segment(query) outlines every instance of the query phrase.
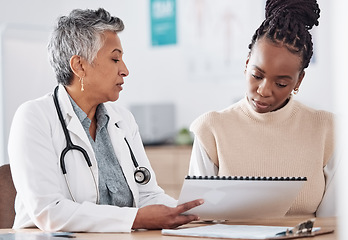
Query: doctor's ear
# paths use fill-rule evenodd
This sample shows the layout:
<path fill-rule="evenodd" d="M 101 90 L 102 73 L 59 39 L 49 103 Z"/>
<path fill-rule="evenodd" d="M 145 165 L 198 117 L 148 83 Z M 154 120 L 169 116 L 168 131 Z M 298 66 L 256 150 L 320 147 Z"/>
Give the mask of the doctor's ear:
<path fill-rule="evenodd" d="M 70 66 L 74 74 L 80 77 L 87 75 L 85 73 L 84 65 L 86 62 L 86 60 L 80 56 L 76 55 L 73 55 L 70 59 Z"/>

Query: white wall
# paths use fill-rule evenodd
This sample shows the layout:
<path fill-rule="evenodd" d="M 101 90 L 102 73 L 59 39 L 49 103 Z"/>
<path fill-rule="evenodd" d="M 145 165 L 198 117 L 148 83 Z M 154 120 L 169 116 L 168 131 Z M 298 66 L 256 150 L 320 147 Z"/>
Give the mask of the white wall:
<path fill-rule="evenodd" d="M 332 4 L 333 5 L 332 12 L 334 25 L 332 25 L 333 53 L 332 58 L 333 66 L 334 90 L 334 104 L 337 114 L 339 117 L 337 132 L 338 138 L 339 160 L 340 160 L 338 168 L 339 170 L 339 174 L 337 179 L 338 187 L 338 198 L 339 216 L 338 220 L 339 230 L 339 239 L 348 239 L 348 234 L 347 230 L 348 224 L 348 207 L 347 174 L 348 164 L 347 160 L 348 156 L 348 150 L 347 146 L 348 140 L 348 109 L 347 105 L 348 101 L 348 96 L 347 92 L 348 86 L 348 82 L 345 73 L 347 69 L 348 61 L 346 57 L 348 50 L 347 40 L 348 38 L 348 17 L 347 13 L 348 3 L 346 0 L 334 0 Z"/>
<path fill-rule="evenodd" d="M 149 0 L 104 0 L 100 1 L 88 0 L 62 0 L 58 1 L 36 0 L 13 0 L 9 1 L 1 0 L 0 17 L 0 24 L 2 31 L 1 39 L 2 43 L 0 76 L 2 96 L 0 104 L 2 104 L 0 123 L 3 137 L 0 149 L 4 154 L 4 159 L 0 159 L 0 163 L 7 161 L 6 152 L 7 136 L 13 113 L 21 102 L 38 97 L 51 90 L 55 84 L 53 74 L 47 62 L 44 61 L 46 54 L 45 40 L 58 16 L 67 14 L 74 8 L 94 8 L 103 7 L 125 21 L 126 29 L 120 35 L 125 53 L 125 60 L 131 74 L 125 79 L 126 83 L 119 102 L 124 105 L 144 103 L 174 102 L 177 110 L 176 124 L 177 128 L 186 127 L 199 115 L 209 110 L 225 108 L 244 95 L 244 63 L 248 51 L 247 47 L 253 33 L 263 19 L 263 1 L 257 0 L 233 1 L 227 0 L 177 0 L 178 32 L 178 44 L 173 46 L 152 47 L 150 36 Z M 308 70 L 297 98 L 314 107 L 334 111 L 331 56 L 332 43 L 330 37 L 332 18 L 330 1 L 319 0 L 322 10 L 319 27 L 314 30 L 315 61 Z M 238 25 L 233 25 L 236 36 L 232 38 L 234 58 L 230 64 L 231 68 L 223 69 L 217 60 L 222 53 L 224 31 L 221 19 L 225 9 L 230 9 L 240 19 Z M 200 21 L 205 35 L 200 39 L 192 34 L 197 22 L 198 10 L 193 4 L 200 4 L 203 17 Z M 202 69 L 192 73 L 192 64 Z M 32 46 L 25 48 L 25 44 Z"/>

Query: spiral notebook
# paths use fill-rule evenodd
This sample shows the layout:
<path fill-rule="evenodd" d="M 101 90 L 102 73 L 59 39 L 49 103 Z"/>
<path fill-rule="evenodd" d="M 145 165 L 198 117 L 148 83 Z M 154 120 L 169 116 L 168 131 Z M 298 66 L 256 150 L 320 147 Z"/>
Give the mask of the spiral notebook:
<path fill-rule="evenodd" d="M 184 213 L 186 214 L 196 214 L 203 220 L 221 220 L 238 219 L 275 218 L 284 216 L 296 198 L 307 179 L 306 177 L 245 177 L 231 176 L 225 177 L 213 176 L 209 177 L 195 176 L 187 176 L 184 181 L 179 198 L 178 205 L 196 199 L 205 199 L 205 203 Z"/>

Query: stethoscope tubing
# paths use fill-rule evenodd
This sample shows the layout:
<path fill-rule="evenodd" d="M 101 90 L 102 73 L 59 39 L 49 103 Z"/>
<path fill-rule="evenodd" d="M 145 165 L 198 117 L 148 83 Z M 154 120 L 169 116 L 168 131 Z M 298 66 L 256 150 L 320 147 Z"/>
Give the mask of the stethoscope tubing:
<path fill-rule="evenodd" d="M 92 175 L 96 191 L 97 196 L 96 201 L 97 205 L 99 202 L 99 192 L 96 179 L 92 169 L 92 164 L 86 150 L 79 146 L 72 143 L 69 133 L 62 114 L 61 109 L 58 102 L 58 91 L 59 85 L 54 89 L 53 98 L 59 120 L 62 126 L 66 141 L 66 147 L 62 151 L 60 157 L 60 161 L 61 169 L 65 179 L 68 189 L 70 195 L 73 201 L 76 202 L 75 198 L 73 196 L 67 176 L 67 173 L 65 163 L 65 156 L 69 150 L 76 150 L 82 153 L 89 168 Z M 134 177 L 136 182 L 143 185 L 148 183 L 150 181 L 151 177 L 150 171 L 144 167 L 139 167 L 134 154 L 129 143 L 124 136 L 124 139 L 128 147 L 135 169 Z M 118 129 L 119 127 L 116 122 L 115 124 Z"/>
<path fill-rule="evenodd" d="M 53 96 L 54 102 L 58 116 L 62 126 L 64 134 L 66 139 L 67 145 L 62 151 L 60 157 L 60 161 L 61 169 L 67 184 L 69 193 L 74 202 L 76 202 L 75 198 L 73 196 L 67 176 L 67 173 L 65 163 L 65 156 L 69 150 L 76 150 L 82 153 L 89 168 L 93 178 L 94 183 L 96 190 L 97 197 L 96 198 L 96 203 L 100 202 L 99 201 L 99 193 L 95 176 L 92 170 L 92 164 L 88 155 L 86 151 L 81 147 L 72 143 L 71 139 L 69 134 L 59 105 L 57 96 L 59 87 L 57 86 L 54 91 L 54 95 Z"/>

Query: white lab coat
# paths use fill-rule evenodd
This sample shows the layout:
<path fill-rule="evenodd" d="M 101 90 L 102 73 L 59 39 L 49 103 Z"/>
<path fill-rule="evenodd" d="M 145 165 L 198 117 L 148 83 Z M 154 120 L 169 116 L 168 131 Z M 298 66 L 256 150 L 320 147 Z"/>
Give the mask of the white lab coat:
<path fill-rule="evenodd" d="M 96 191 L 92 175 L 82 154 L 77 151 L 69 151 L 65 158 L 65 162 L 69 183 L 76 202 L 72 201 L 60 165 L 60 154 L 66 146 L 66 140 L 54 105 L 52 93 L 38 99 L 27 102 L 20 106 L 14 117 L 10 133 L 8 150 L 13 179 L 17 191 L 17 195 L 15 204 L 16 216 L 13 228 L 20 228 L 36 226 L 43 230 L 50 231 L 60 231 L 113 232 L 130 232 L 137 212 L 140 207 L 152 204 L 164 204 L 170 206 L 176 206 L 177 201 L 168 196 L 157 184 L 155 176 L 143 147 L 136 122 L 132 114 L 127 110 L 120 107 L 115 103 L 104 103 L 110 117 L 108 125 L 108 131 L 117 157 L 123 170 L 126 179 L 134 197 L 134 207 L 130 208 L 95 204 L 96 200 Z M 86 150 L 92 162 L 92 170 L 98 183 L 98 167 L 92 147 L 84 130 L 72 107 L 65 88 L 60 85 L 58 93 L 58 99 L 72 142 Z M 151 173 L 151 181 L 145 185 L 138 185 L 134 179 L 134 166 L 127 146 L 124 137 L 126 137 L 133 151 L 139 165 L 148 168 Z M 115 127 L 116 122 L 120 128 Z"/>

